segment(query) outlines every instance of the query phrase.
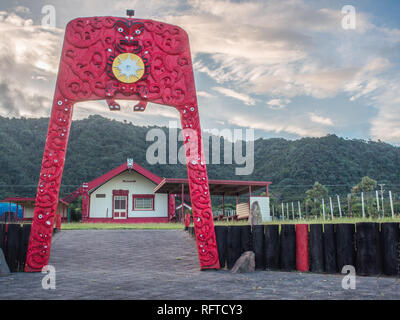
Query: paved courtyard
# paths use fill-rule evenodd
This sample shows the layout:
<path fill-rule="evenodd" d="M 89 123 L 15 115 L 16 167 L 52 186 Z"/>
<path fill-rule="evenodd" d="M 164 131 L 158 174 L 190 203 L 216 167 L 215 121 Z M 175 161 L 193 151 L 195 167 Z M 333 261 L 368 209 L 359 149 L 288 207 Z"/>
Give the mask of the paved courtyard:
<path fill-rule="evenodd" d="M 194 239 L 182 230 L 72 230 L 57 233 L 53 239 L 52 254 L 50 264 L 56 268 L 56 290 L 43 290 L 41 283 L 44 275 L 40 273 L 15 273 L 8 277 L 0 278 L 0 299 L 213 299 L 373 299 L 400 299 L 400 282 L 398 278 L 378 277 L 357 277 L 356 290 L 345 290 L 341 288 L 342 275 L 331 275 L 291 272 L 277 272 L 259 271 L 249 274 L 233 274 L 225 270 L 200 272 Z"/>

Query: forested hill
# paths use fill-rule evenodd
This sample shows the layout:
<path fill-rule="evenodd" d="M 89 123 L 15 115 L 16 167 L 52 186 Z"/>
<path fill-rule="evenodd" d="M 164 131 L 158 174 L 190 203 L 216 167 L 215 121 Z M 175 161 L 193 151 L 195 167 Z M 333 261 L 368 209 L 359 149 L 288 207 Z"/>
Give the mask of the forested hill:
<path fill-rule="evenodd" d="M 252 180 L 268 180 L 273 182 L 272 190 L 285 197 L 297 197 L 316 181 L 326 185 L 331 192 L 347 193 L 353 185 L 357 184 L 363 176 L 367 175 L 381 183 L 400 185 L 400 148 L 386 143 L 357 140 L 348 140 L 332 135 L 320 138 L 305 138 L 293 141 L 282 139 L 259 139 L 255 141 L 255 163 L 253 175 L 247 176 L 235 176 L 235 165 L 208 165 L 209 178 Z M 119 165 L 129 158 L 162 177 L 186 177 L 185 165 L 149 165 L 146 160 L 146 149 L 155 142 L 146 142 L 146 134 L 151 127 L 141 127 L 96 116 L 91 116 L 87 119 L 74 121 L 72 125 L 63 180 L 62 195 L 71 192 L 84 181 L 89 181 Z M 48 118 L 34 119 L 12 119 L 0 117 L 0 199 L 9 196 L 34 196 L 37 186 L 48 123 Z M 161 128 L 166 132 L 167 128 Z"/>

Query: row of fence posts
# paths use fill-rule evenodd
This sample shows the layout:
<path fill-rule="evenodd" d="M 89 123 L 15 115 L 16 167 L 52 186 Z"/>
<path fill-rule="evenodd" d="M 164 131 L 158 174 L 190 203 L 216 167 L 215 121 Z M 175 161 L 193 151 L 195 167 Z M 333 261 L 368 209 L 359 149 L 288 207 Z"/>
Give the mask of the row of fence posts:
<path fill-rule="evenodd" d="M 281 203 L 282 215 L 281 214 L 282 220 L 285 220 L 285 215 L 287 219 L 290 220 L 289 207 L 289 203 L 286 203 L 286 206 L 284 206 L 284 203 Z M 302 219 L 301 205 L 300 201 L 297 201 L 298 211 L 297 210 L 297 215 L 299 219 Z M 291 212 L 292 220 L 295 220 L 296 215 L 294 207 L 294 202 L 291 202 Z M 273 204 L 272 207 L 272 218 L 275 219 L 275 208 Z M 286 207 L 286 211 L 285 209 Z"/>
<path fill-rule="evenodd" d="M 11 272 L 24 272 L 25 264 L 31 229 L 31 224 L 7 223 L 0 223 L 0 248 L 3 252 L 6 259 L 7 264 Z"/>
<path fill-rule="evenodd" d="M 255 256 L 255 269 L 264 270 L 298 271 L 305 272 L 309 271 L 317 273 L 341 273 L 344 266 L 352 266 L 358 275 L 367 276 L 376 276 L 382 274 L 389 276 L 400 276 L 400 223 L 390 222 L 379 223 L 375 222 L 359 222 L 361 223 L 294 224 L 242 225 L 215 225 L 215 231 L 220 267 L 231 269 L 243 253 L 247 251 L 253 251 Z M 193 224 L 186 229 L 192 237 L 196 237 L 194 227 Z"/>
<path fill-rule="evenodd" d="M 301 206 L 301 202 L 299 199 L 297 202 L 297 211 L 296 213 L 295 206 L 296 201 L 288 202 L 281 202 L 280 207 L 280 217 L 279 212 L 275 212 L 277 208 L 273 204 L 271 207 L 272 215 L 272 219 L 291 220 L 299 219 L 300 220 L 304 218 L 304 214 L 302 214 Z M 330 210 L 327 214 L 325 207 L 326 206 L 324 197 L 321 199 L 322 203 L 322 216 L 323 220 L 326 220 L 328 215 L 333 219 L 335 215 L 335 201 L 329 196 L 329 206 Z M 375 195 L 376 199 L 376 209 L 379 217 L 385 217 L 384 199 L 383 192 L 379 197 L 379 193 L 376 189 Z M 342 209 L 341 204 L 340 196 L 336 195 L 338 213 L 340 218 L 346 216 L 345 212 L 346 211 Z M 391 217 L 394 218 L 395 216 L 394 204 L 392 191 L 388 191 L 391 214 Z M 363 191 L 360 194 L 361 203 L 361 207 L 362 217 L 366 219 L 365 199 Z"/>

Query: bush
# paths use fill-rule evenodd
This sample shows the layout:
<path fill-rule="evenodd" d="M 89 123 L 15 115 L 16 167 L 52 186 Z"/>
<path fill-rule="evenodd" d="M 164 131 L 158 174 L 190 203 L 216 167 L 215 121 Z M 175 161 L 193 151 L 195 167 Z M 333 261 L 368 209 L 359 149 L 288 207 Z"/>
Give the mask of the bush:
<path fill-rule="evenodd" d="M 352 216 L 362 216 L 362 204 L 360 203 L 354 203 L 351 208 Z"/>
<path fill-rule="evenodd" d="M 81 210 L 77 208 L 78 209 L 71 209 L 70 216 L 71 223 L 72 222 L 78 222 L 82 220 L 82 214 Z"/>

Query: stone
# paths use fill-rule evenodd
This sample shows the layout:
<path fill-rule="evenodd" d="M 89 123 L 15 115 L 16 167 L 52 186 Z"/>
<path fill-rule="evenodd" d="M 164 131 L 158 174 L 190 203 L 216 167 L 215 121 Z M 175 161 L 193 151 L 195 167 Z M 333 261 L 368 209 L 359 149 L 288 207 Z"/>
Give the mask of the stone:
<path fill-rule="evenodd" d="M 255 270 L 255 255 L 253 251 L 245 251 L 237 260 L 231 270 L 232 273 L 243 273 L 254 272 Z"/>
<path fill-rule="evenodd" d="M 249 225 L 253 226 L 262 224 L 262 218 L 261 209 L 259 204 L 258 201 L 256 201 L 252 203 L 249 217 L 248 221 Z"/>
<path fill-rule="evenodd" d="M 2 249 L 0 247 L 0 277 L 2 277 L 10 275 L 10 270 L 7 263 Z"/>

